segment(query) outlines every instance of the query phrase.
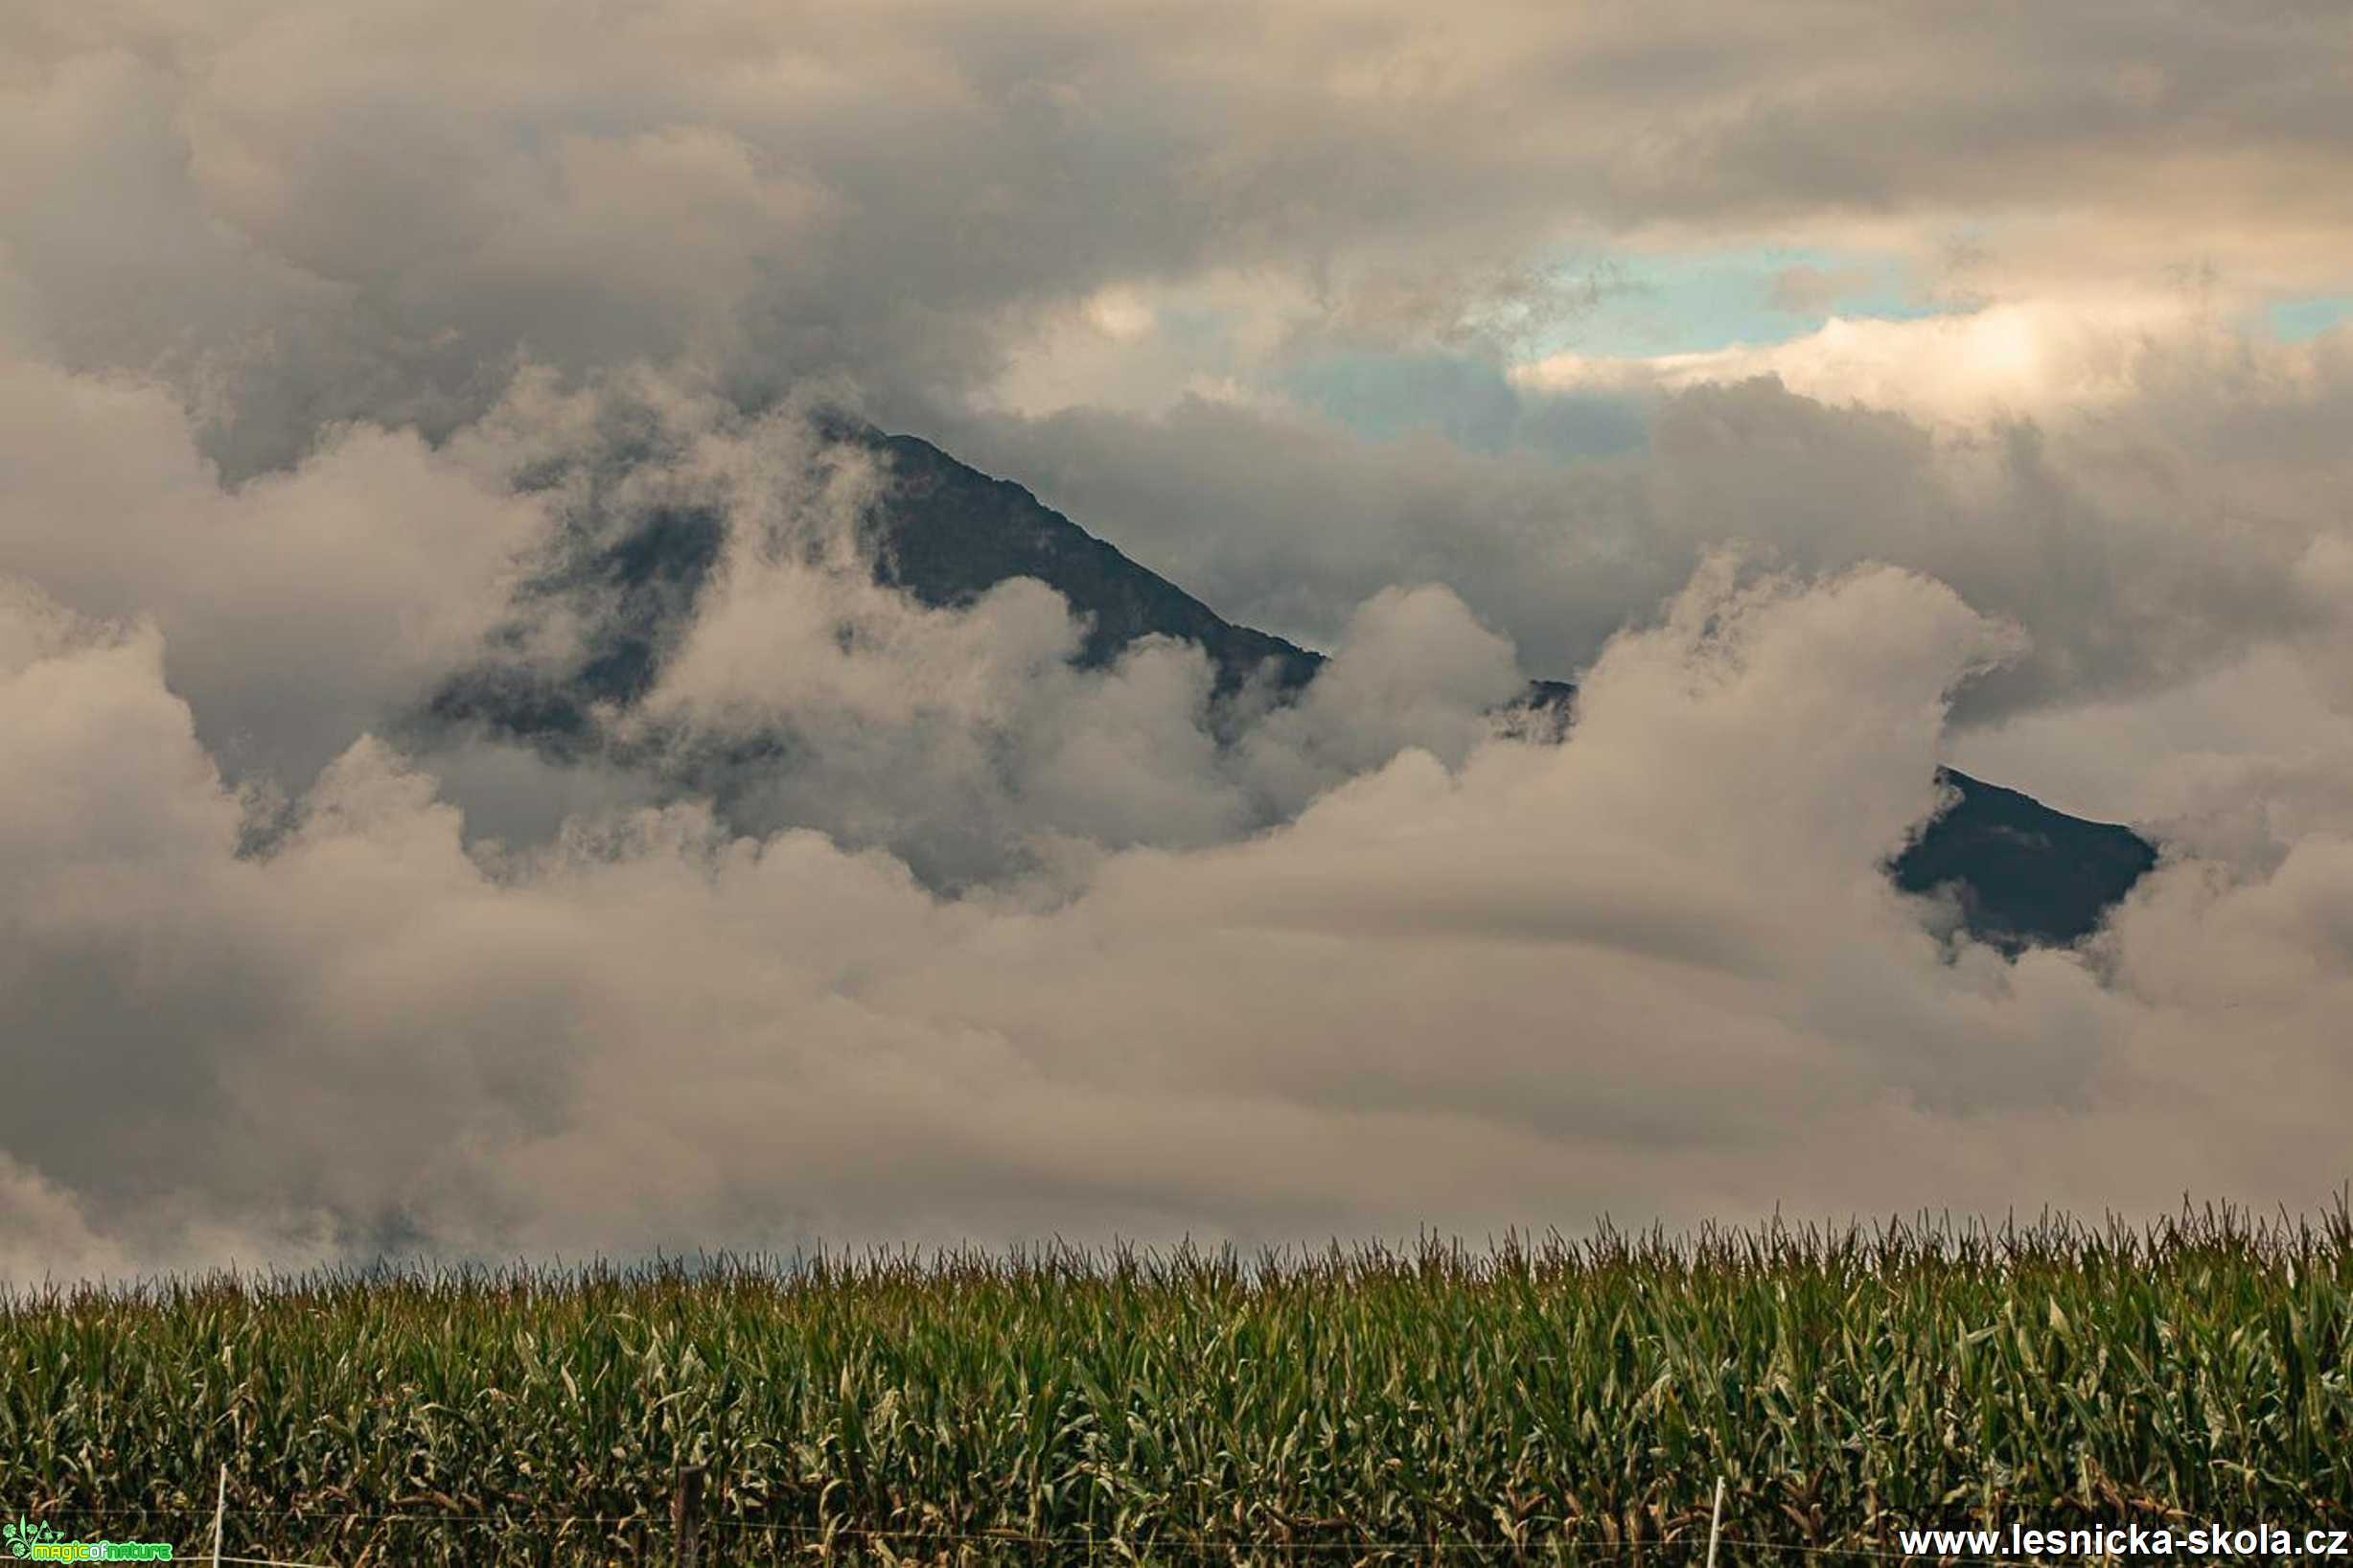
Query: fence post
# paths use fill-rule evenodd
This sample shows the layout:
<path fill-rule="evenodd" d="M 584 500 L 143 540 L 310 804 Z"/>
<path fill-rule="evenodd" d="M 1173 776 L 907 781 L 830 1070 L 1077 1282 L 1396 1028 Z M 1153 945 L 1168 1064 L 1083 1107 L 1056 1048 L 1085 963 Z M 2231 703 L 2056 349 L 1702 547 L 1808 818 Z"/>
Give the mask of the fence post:
<path fill-rule="evenodd" d="M 696 1568 L 700 1561 L 700 1529 L 704 1475 L 703 1467 L 689 1464 L 679 1471 L 673 1506 L 674 1537 L 677 1568 Z"/>
<path fill-rule="evenodd" d="M 1724 1478 L 1719 1474 L 1716 1484 L 1706 1561 L 1706 1568 L 1716 1568 L 1716 1561 L 1725 1487 Z"/>
<path fill-rule="evenodd" d="M 219 1568 L 221 1558 L 225 1511 L 225 1489 L 228 1467 L 224 1462 L 219 1467 L 217 1490 L 217 1502 L 212 1549 L 212 1568 Z"/>

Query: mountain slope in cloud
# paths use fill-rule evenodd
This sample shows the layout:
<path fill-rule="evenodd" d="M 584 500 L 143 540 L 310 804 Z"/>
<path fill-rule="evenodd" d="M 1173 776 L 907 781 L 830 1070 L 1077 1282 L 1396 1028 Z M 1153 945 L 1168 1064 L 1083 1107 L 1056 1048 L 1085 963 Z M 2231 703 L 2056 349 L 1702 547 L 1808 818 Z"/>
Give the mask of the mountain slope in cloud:
<path fill-rule="evenodd" d="M 966 610 L 1001 585 L 1029 578 L 1066 599 L 1079 628 L 1071 663 L 1100 671 L 1150 637 L 1197 646 L 1210 663 L 1212 697 L 1222 704 L 1249 691 L 1280 703 L 1303 694 L 1328 661 L 1326 655 L 1223 618 L 1209 607 L 1038 500 L 1027 489 L 972 469 L 928 442 L 839 419 L 818 421 L 826 447 L 870 458 L 881 480 L 868 499 L 861 531 L 875 581 L 934 610 Z M 477 666 L 441 690 L 431 706 L 437 719 L 478 724 L 563 756 L 591 741 L 600 712 L 630 711 L 654 686 L 723 558 L 727 521 L 718 509 L 684 499 L 640 512 L 622 531 L 592 536 L 541 581 L 543 594 L 594 600 L 574 661 L 554 671 L 530 658 Z M 1889 866 L 1897 886 L 1911 893 L 1950 892 L 1969 934 L 2008 952 L 2081 940 L 2156 863 L 2156 849 L 2130 829 L 2069 818 L 2018 793 L 1946 770 L 1950 803 Z M 785 741 L 697 754 L 688 765 L 697 785 L 726 797 L 778 762 Z M 1534 680 L 1521 701 L 1522 708 L 1565 716 L 1575 692 L 1566 682 Z"/>
<path fill-rule="evenodd" d="M 934 608 L 962 606 L 1008 578 L 1032 577 L 1058 591 L 1087 622 L 1078 660 L 1087 665 L 1107 664 L 1134 641 L 1155 634 L 1199 645 L 1212 663 L 1219 694 L 1228 696 L 1262 671 L 1281 690 L 1297 689 L 1312 680 L 1324 657 L 1268 634 L 1230 623 L 1196 599 L 1043 504 L 1023 486 L 981 473 L 916 437 L 869 433 L 865 438 L 888 464 L 891 478 L 878 532 L 877 577 Z"/>
<path fill-rule="evenodd" d="M 1232 623 L 1044 505 L 1020 485 L 982 474 L 917 438 L 875 435 L 870 438 L 890 462 L 895 480 L 883 506 L 881 575 L 932 605 L 964 604 L 1007 577 L 1033 576 L 1061 592 L 1091 623 L 1083 657 L 1099 663 L 1142 635 L 1156 634 L 1201 644 L 1217 669 L 1220 690 L 1235 690 L 1270 660 L 1279 685 L 1293 689 L 1312 679 L 1324 656 Z M 2008 951 L 2080 940 L 2156 862 L 2156 849 L 2129 828 L 2073 819 L 2020 794 L 1947 769 L 1941 776 L 1956 792 L 1951 804 L 1890 867 L 1899 888 L 1920 894 L 1949 887 L 1972 934 Z M 1533 701 L 1562 703 L 1570 687 L 1539 680 Z"/>
<path fill-rule="evenodd" d="M 2128 827 L 2088 821 L 2058 812 L 2025 795 L 1946 769 L 1940 777 L 1958 793 L 1955 800 L 1891 866 L 1897 885 L 1910 893 L 1952 888 L 1971 934 L 2012 953 L 2032 945 L 2064 945 L 2087 934 L 2157 861 L 2156 848 Z"/>

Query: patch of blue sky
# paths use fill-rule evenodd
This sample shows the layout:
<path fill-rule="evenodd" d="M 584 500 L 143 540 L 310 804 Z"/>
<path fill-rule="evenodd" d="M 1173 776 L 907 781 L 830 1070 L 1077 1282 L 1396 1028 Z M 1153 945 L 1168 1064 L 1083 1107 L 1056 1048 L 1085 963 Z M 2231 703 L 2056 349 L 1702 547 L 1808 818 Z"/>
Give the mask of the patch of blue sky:
<path fill-rule="evenodd" d="M 1580 279 L 1591 282 L 1592 305 L 1568 313 L 1513 347 L 1517 355 L 1533 358 L 1558 352 L 1640 357 L 1776 343 L 1817 330 L 1833 316 L 1910 319 L 1942 312 L 1925 301 L 1898 257 L 1793 246 L 1760 246 L 1702 252 L 1613 256 L 1561 266 L 1560 277 L 1573 295 Z M 1318 356 L 1294 364 L 1277 378 L 1281 392 L 1373 441 L 1427 429 L 1472 450 L 1534 449 L 1564 457 L 1599 455 L 1639 448 L 1648 434 L 1646 411 L 1639 400 L 1604 394 L 1547 394 L 1515 387 L 1488 357 L 1425 350 L 1406 353 L 1349 352 Z"/>
<path fill-rule="evenodd" d="M 1532 357 L 1565 352 L 1595 356 L 1644 357 L 1778 343 L 1818 330 L 1829 318 L 1913 319 L 1946 312 L 1944 308 L 1925 300 L 1903 261 L 1895 256 L 1812 247 L 1773 245 L 1678 253 L 1623 253 L 1562 265 L 1564 276 L 1589 278 L 1597 294 L 1592 307 L 1555 325 L 1529 348 Z"/>
<path fill-rule="evenodd" d="M 1281 390 L 1296 402 L 1318 409 L 1367 441 L 1388 441 L 1417 431 L 1432 431 L 1467 450 L 1491 452 L 1519 448 L 1538 450 L 1558 457 L 1597 456 L 1639 448 L 1647 437 L 1647 412 L 1636 400 L 1612 396 L 1531 393 L 1513 385 L 1499 365 L 1488 357 L 1436 352 L 1397 355 L 1353 352 L 1320 357 L 1294 366 L 1280 380 Z"/>
<path fill-rule="evenodd" d="M 1517 418 L 1518 396 L 1499 367 L 1477 357 L 1435 352 L 1394 355 L 1360 351 L 1321 356 L 1293 366 L 1281 378 L 1281 389 L 1294 400 L 1318 409 L 1367 439 L 1387 440 L 1427 427 L 1464 445 L 1488 449 L 1507 436 Z"/>
<path fill-rule="evenodd" d="M 1233 312 L 1203 306 L 1171 303 L 1159 306 L 1154 316 L 1154 328 L 1165 340 L 1197 356 L 1213 353 L 1221 361 L 1229 357 L 1224 352 L 1236 320 Z"/>
<path fill-rule="evenodd" d="M 2265 323 L 2273 335 L 2286 342 L 2307 341 L 2353 318 L 2353 295 L 2313 297 L 2272 303 L 2264 311 Z"/>

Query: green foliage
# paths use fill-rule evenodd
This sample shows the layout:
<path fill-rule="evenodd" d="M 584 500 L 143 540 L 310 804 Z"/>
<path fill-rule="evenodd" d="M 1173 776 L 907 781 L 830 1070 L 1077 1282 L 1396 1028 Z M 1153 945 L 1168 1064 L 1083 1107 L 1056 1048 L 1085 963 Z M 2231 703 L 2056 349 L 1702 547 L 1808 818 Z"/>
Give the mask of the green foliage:
<path fill-rule="evenodd" d="M 1356 1561 L 1470 1560 L 1683 1560 L 1703 1533 L 1715 1478 L 1728 1478 L 1727 1534 L 1796 1545 L 1888 1545 L 1898 1525 L 2203 1521 L 2353 1523 L 2353 1231 L 2342 1207 L 2317 1227 L 2198 1211 L 2144 1231 L 2046 1222 L 2019 1231 L 1914 1225 L 1842 1234 L 1791 1229 L 1248 1257 L 1229 1252 L 900 1256 L 542 1271 L 378 1272 L 18 1294 L 0 1307 L 0 1510 L 86 1532 L 193 1542 L 208 1533 L 217 1466 L 230 1466 L 233 1540 L 303 1561 L 515 1563 L 665 1560 L 672 1483 L 681 1464 L 706 1467 L 711 1561 Z"/>

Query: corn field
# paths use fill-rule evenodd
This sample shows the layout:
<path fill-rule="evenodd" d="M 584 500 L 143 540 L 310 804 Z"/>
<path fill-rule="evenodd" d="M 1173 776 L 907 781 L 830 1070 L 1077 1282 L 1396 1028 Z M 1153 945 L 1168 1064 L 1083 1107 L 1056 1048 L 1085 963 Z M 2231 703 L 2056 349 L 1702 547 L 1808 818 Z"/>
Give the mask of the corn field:
<path fill-rule="evenodd" d="M 209 1537 L 219 1466 L 229 1467 L 231 1552 L 334 1564 L 668 1562 L 678 1476 L 701 1472 L 703 1561 L 1143 1562 L 1683 1561 L 1696 1554 L 1717 1477 L 1727 1481 L 1725 1561 L 1776 1560 L 1763 1545 L 1889 1549 L 1898 1526 L 2200 1520 L 2353 1525 L 2353 1229 L 2342 1205 L 2317 1223 L 2196 1210 L 2151 1228 L 1915 1224 L 1845 1232 L 1792 1228 L 1260 1256 L 1201 1250 L 703 1261 L 566 1271 L 397 1270 L 16 1293 L 0 1303 L 0 1513 L 54 1521 L 69 1535 L 175 1539 L 189 1556 Z"/>

